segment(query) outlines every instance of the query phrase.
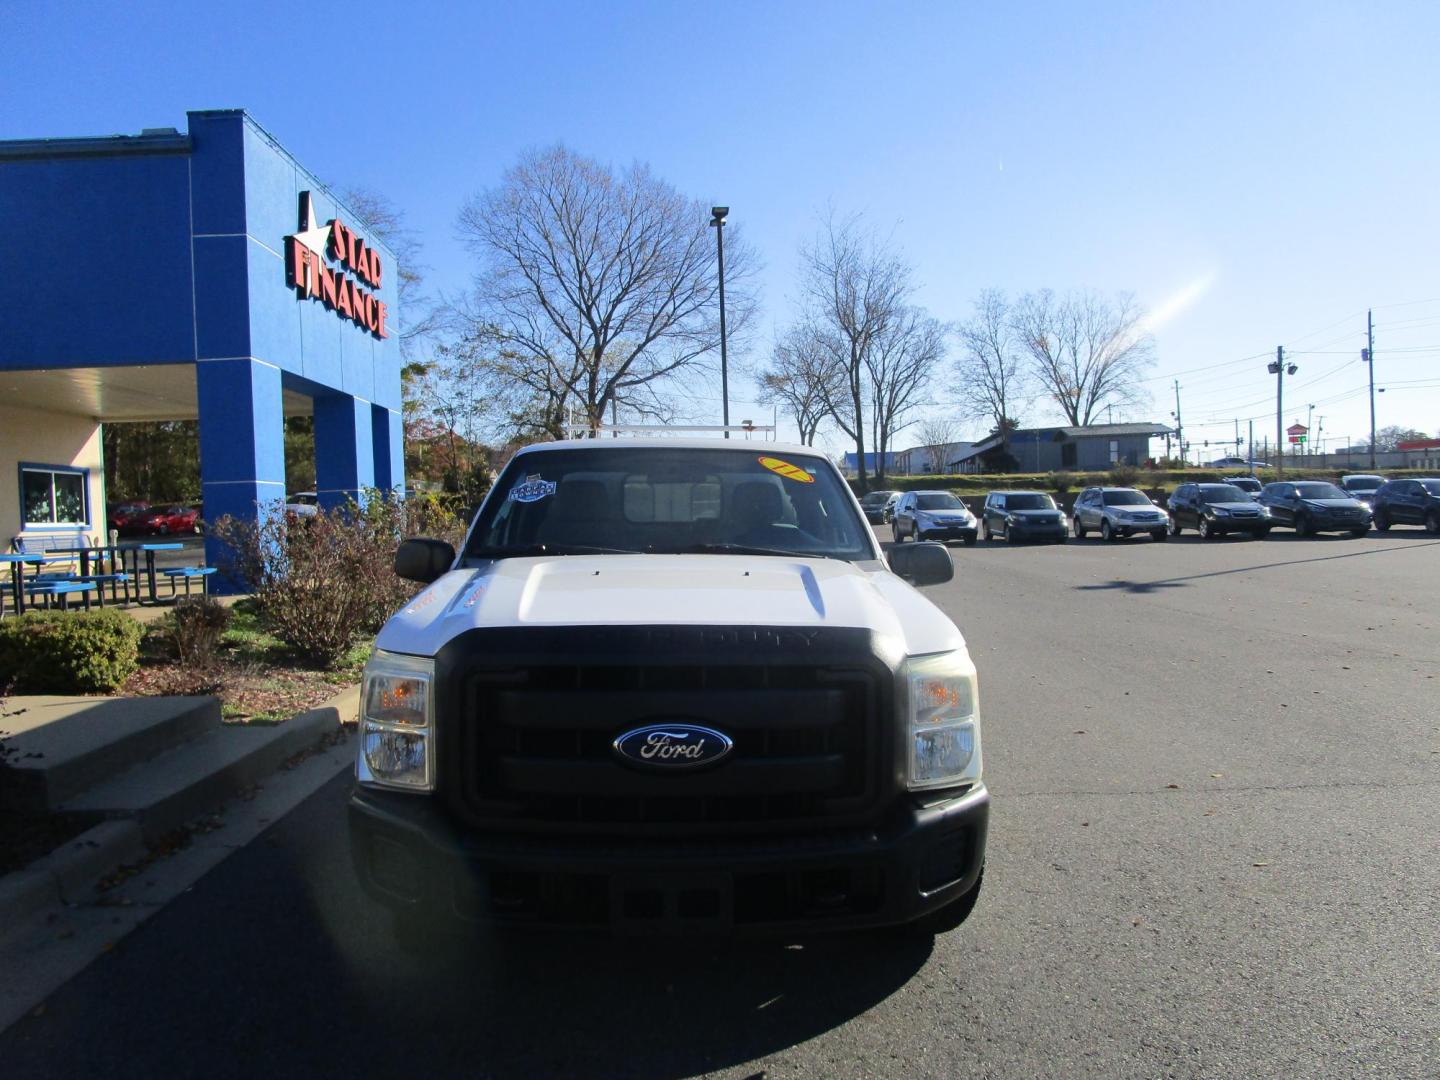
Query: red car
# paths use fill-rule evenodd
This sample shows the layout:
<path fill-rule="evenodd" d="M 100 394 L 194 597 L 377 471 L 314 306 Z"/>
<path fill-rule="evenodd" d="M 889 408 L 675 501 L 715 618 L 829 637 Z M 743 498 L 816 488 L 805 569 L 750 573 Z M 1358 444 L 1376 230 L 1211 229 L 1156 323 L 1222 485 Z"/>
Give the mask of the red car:
<path fill-rule="evenodd" d="M 193 508 L 178 504 L 173 504 L 159 507 L 152 507 L 142 515 L 141 522 L 143 531 L 162 535 L 200 532 L 199 511 Z"/>
<path fill-rule="evenodd" d="M 148 502 L 140 500 L 121 503 L 112 509 L 109 515 L 110 528 L 122 534 L 134 533 L 144 531 L 146 519 L 152 512 Z"/>

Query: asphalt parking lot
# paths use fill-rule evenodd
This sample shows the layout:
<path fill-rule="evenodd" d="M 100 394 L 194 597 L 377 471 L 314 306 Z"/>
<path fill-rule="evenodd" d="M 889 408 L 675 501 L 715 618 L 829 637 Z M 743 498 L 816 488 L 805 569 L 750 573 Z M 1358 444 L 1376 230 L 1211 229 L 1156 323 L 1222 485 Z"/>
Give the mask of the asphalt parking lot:
<path fill-rule="evenodd" d="M 1440 542 L 1415 529 L 1362 538 L 1181 540 L 955 548 L 956 580 L 929 592 L 963 628 L 980 671 L 987 779 L 995 798 L 985 891 L 969 923 L 930 944 L 866 937 L 796 945 L 726 945 L 702 941 L 615 942 L 581 938 L 488 942 L 424 963 L 393 951 L 384 917 L 358 893 L 346 856 L 341 777 L 106 955 L 0 1040 L 7 1076 L 318 1075 L 549 1076 L 1348 1076 L 1440 1076 L 1440 863 L 1435 833 L 1440 794 L 1440 647 Z"/>

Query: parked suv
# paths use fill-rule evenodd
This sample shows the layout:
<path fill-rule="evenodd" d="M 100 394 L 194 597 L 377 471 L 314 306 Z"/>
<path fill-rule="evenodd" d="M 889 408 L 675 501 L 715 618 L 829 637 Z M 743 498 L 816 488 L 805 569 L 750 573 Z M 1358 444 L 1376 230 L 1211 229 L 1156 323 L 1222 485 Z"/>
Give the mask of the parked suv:
<path fill-rule="evenodd" d="M 892 490 L 876 490 L 868 493 L 859 501 L 867 521 L 873 525 L 885 522 L 885 511 L 891 500 L 898 493 Z"/>
<path fill-rule="evenodd" d="M 485 499 L 460 553 L 438 540 L 409 539 L 396 551 L 395 572 L 427 586 L 383 626 L 363 676 L 356 779 L 349 806 L 352 857 L 366 890 L 396 911 L 402 941 L 426 946 L 432 929 L 462 919 L 513 926 L 605 928 L 646 935 L 698 931 L 784 934 L 902 924 L 930 933 L 958 926 L 976 903 L 984 866 L 989 799 L 983 780 L 976 671 L 956 625 L 914 587 L 952 578 L 951 554 L 940 544 L 904 544 L 884 555 L 838 469 L 808 447 L 660 439 L 553 442 L 524 448 L 511 459 Z"/>
<path fill-rule="evenodd" d="M 1156 542 L 1168 539 L 1169 517 L 1142 492 L 1132 488 L 1093 487 L 1082 490 L 1072 509 L 1072 521 L 1074 536 L 1083 539 L 1092 528 L 1099 531 L 1102 539 L 1109 541 L 1143 532 L 1148 533 Z"/>
<path fill-rule="evenodd" d="M 1429 533 L 1440 533 L 1440 478 L 1391 480 L 1376 491 L 1373 504 L 1374 525 L 1378 530 L 1386 531 L 1394 524 L 1410 524 L 1423 525 Z"/>
<path fill-rule="evenodd" d="M 1202 538 L 1207 540 L 1233 532 L 1245 532 L 1258 539 L 1267 536 L 1272 525 L 1269 509 L 1252 500 L 1245 492 L 1227 483 L 1188 483 L 1178 486 L 1168 500 L 1171 535 L 1179 536 L 1186 527 L 1196 528 Z"/>
<path fill-rule="evenodd" d="M 1049 494 L 1036 491 L 996 491 L 988 494 L 982 511 L 984 536 L 987 541 L 1003 535 L 1010 542 L 1025 539 L 1046 539 L 1056 543 L 1064 543 L 1067 538 L 1067 527 L 1065 517 Z"/>
<path fill-rule="evenodd" d="M 1371 511 L 1367 506 L 1331 483 L 1311 481 L 1275 482 L 1265 485 L 1260 500 L 1261 505 L 1270 509 L 1272 524 L 1292 527 L 1298 536 L 1308 536 L 1318 532 L 1345 531 L 1356 537 L 1364 536 L 1370 529 Z"/>
<path fill-rule="evenodd" d="M 958 497 L 947 491 L 915 491 L 901 495 L 892 514 L 892 537 L 897 544 L 907 537 L 919 540 L 961 540 L 969 546 L 977 542 L 978 523 L 975 517 Z"/>
<path fill-rule="evenodd" d="M 1372 474 L 1348 474 L 1342 476 L 1340 480 L 1340 486 L 1349 496 L 1362 502 L 1373 509 L 1373 499 L 1379 488 L 1387 482 L 1383 476 Z"/>

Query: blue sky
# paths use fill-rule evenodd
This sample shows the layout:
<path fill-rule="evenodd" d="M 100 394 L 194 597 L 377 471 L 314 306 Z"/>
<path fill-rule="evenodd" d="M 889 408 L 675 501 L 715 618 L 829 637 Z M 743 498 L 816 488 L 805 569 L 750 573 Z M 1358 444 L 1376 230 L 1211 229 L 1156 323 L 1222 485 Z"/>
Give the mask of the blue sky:
<path fill-rule="evenodd" d="M 821 208 L 863 212 L 914 261 L 922 302 L 943 319 L 963 318 L 981 287 L 1129 290 L 1159 314 L 1153 404 L 1129 418 L 1168 420 L 1178 375 L 1192 438 L 1231 439 L 1237 416 L 1272 432 L 1274 384 L 1262 355 L 1285 343 L 1302 369 L 1287 389 L 1287 425 L 1314 403 L 1330 440 L 1367 433 L 1366 373 L 1358 358 L 1367 306 L 1375 307 L 1379 423 L 1440 429 L 1440 138 L 1439 5 L 1422 3 L 1167 3 L 1146 4 L 734 3 L 710 6 L 652 3 L 396 4 L 59 4 L 9 0 L 0 9 L 0 138 L 121 133 L 184 123 L 185 109 L 243 106 L 319 175 L 389 194 L 423 238 L 435 288 L 461 290 L 470 270 L 454 234 L 454 215 L 467 194 L 493 184 L 522 149 L 558 141 L 616 165 L 642 159 L 687 194 L 726 203 L 767 264 L 760 283 L 767 326 L 789 316 L 798 243 L 813 232 Z"/>

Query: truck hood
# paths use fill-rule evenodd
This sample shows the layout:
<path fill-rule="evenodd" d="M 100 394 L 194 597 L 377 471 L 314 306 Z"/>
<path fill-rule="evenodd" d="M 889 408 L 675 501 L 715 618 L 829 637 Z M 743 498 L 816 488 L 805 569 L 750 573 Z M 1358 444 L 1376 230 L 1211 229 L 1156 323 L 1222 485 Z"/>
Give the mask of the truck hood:
<path fill-rule="evenodd" d="M 388 621 L 375 642 L 380 649 L 424 656 L 434 655 L 450 639 L 471 628 L 582 625 L 716 625 L 861 627 L 902 643 L 908 656 L 964 648 L 964 639 L 949 618 L 920 593 L 876 562 L 856 564 L 835 560 L 705 554 L 577 556 L 505 559 L 445 574 Z"/>

